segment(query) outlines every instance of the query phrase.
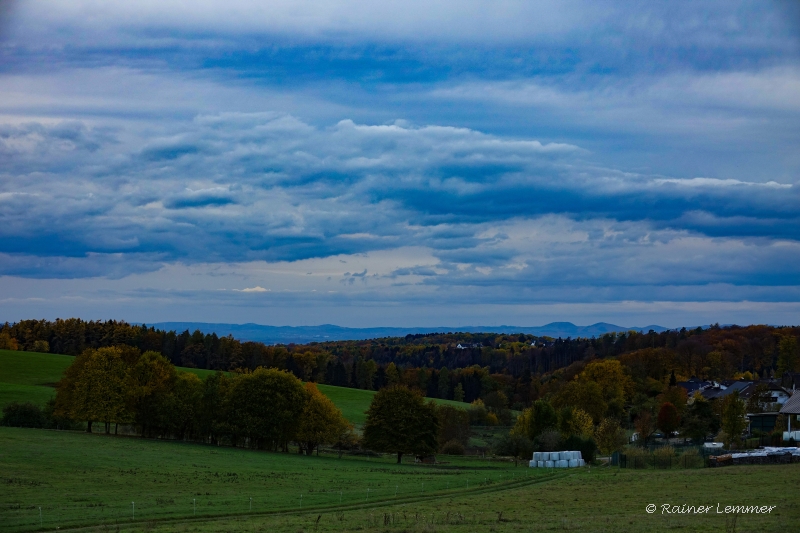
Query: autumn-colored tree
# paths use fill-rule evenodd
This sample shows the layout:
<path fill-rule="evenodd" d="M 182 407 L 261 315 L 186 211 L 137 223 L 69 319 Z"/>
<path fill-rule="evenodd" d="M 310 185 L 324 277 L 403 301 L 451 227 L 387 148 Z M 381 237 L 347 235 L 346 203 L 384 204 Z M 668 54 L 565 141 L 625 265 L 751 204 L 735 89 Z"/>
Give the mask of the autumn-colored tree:
<path fill-rule="evenodd" d="M 18 343 L 16 339 L 12 337 L 7 331 L 2 331 L 0 334 L 0 350 L 18 350 Z"/>
<path fill-rule="evenodd" d="M 105 423 L 105 433 L 110 432 L 111 423 L 125 422 L 128 418 L 126 407 L 126 388 L 127 366 L 122 358 L 122 351 L 115 347 L 107 347 L 96 350 L 88 349 L 78 356 L 65 374 L 58 386 L 55 411 L 60 415 L 75 420 L 87 420 L 87 431 L 91 432 L 93 421 L 101 421 Z"/>
<path fill-rule="evenodd" d="M 54 415 L 64 419 L 75 420 L 88 420 L 86 432 L 91 432 L 93 421 L 84 417 L 84 413 L 76 409 L 77 401 L 77 384 L 85 366 L 90 359 L 88 351 L 75 357 L 71 364 L 67 368 L 59 381 L 56 385 L 56 393 L 53 411 Z"/>
<path fill-rule="evenodd" d="M 607 405 L 607 412 L 613 416 L 618 416 L 623 413 L 627 401 L 632 395 L 635 386 L 626 369 L 617 359 L 604 359 L 589 363 L 580 375 L 581 379 L 592 381 L 598 384 L 602 392 L 603 399 Z"/>
<path fill-rule="evenodd" d="M 740 442 L 742 433 L 747 426 L 746 409 L 746 405 L 744 401 L 739 398 L 739 391 L 734 391 L 733 393 L 726 396 L 723 400 L 721 408 L 721 428 L 725 436 L 725 447 L 729 448 L 736 445 Z"/>
<path fill-rule="evenodd" d="M 341 410 L 336 407 L 331 400 L 322 394 L 314 383 L 305 383 L 305 390 L 307 398 L 301 414 L 296 439 L 300 444 L 301 451 L 309 455 L 322 444 L 332 444 L 337 442 L 342 434 L 352 426 L 343 416 Z"/>
<path fill-rule="evenodd" d="M 144 353 L 129 371 L 127 381 L 128 404 L 133 416 L 134 423 L 141 427 L 142 437 L 145 437 L 158 426 L 161 418 L 161 407 L 172 390 L 176 379 L 176 369 L 164 356 L 157 352 L 150 351 Z"/>
<path fill-rule="evenodd" d="M 564 407 L 558 412 L 558 428 L 561 434 L 564 439 L 574 435 L 583 438 L 592 436 L 594 428 L 593 421 L 590 415 L 580 408 Z"/>
<path fill-rule="evenodd" d="M 602 453 L 608 455 L 621 449 L 626 444 L 625 432 L 621 427 L 618 420 L 611 418 L 604 418 L 596 428 L 594 437 L 598 448 Z"/>
<path fill-rule="evenodd" d="M 225 415 L 232 440 L 236 445 L 241 437 L 247 439 L 250 447 L 261 449 L 282 449 L 288 452 L 288 443 L 296 439 L 302 411 L 305 405 L 307 396 L 302 384 L 293 374 L 282 370 L 258 368 L 252 373 L 238 375 L 232 380 L 225 399 Z"/>
<path fill-rule="evenodd" d="M 50 351 L 49 344 L 46 340 L 36 340 L 32 347 L 32 351 L 42 353 L 47 353 Z"/>
<path fill-rule="evenodd" d="M 317 364 L 317 354 L 310 351 L 303 352 L 297 352 L 292 354 L 292 358 L 296 367 L 298 368 L 300 378 L 304 381 L 309 381 L 312 377 L 315 368 Z"/>
<path fill-rule="evenodd" d="M 670 403 L 676 408 L 679 414 L 683 413 L 686 407 L 688 399 L 688 395 L 685 388 L 678 386 L 670 386 L 661 394 L 658 397 L 659 404 Z"/>
<path fill-rule="evenodd" d="M 518 416 L 514 428 L 510 431 L 516 435 L 524 435 L 532 441 L 546 430 L 554 429 L 558 427 L 558 416 L 552 405 L 546 400 L 537 400 L 531 408 L 526 409 Z"/>
<path fill-rule="evenodd" d="M 424 455 L 434 453 L 437 449 L 438 420 L 433 402 L 425 403 L 421 394 L 404 386 L 397 385 L 383 389 L 374 395 L 367 413 L 367 417 L 363 432 L 363 442 L 366 447 L 377 451 L 397 454 L 397 462 L 400 463 L 404 454 Z"/>
<path fill-rule="evenodd" d="M 646 445 L 649 438 L 654 433 L 656 428 L 655 421 L 649 410 L 643 410 L 634 421 L 634 426 L 643 445 Z"/>
<path fill-rule="evenodd" d="M 676 407 L 671 402 L 665 402 L 660 407 L 658 415 L 658 427 L 663 433 L 666 438 L 669 438 L 680 426 L 680 415 Z"/>
<path fill-rule="evenodd" d="M 579 409 L 589 414 L 592 418 L 594 423 L 598 423 L 605 415 L 608 410 L 608 404 L 605 399 L 600 385 L 593 381 L 578 376 L 564 385 L 553 400 L 554 405 L 559 408 L 568 407 Z"/>

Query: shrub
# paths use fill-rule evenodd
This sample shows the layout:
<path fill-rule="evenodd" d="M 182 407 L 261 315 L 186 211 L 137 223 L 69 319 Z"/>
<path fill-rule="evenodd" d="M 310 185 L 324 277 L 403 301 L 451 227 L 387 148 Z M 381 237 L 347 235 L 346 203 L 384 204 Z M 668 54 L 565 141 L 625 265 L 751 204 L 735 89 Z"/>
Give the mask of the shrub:
<path fill-rule="evenodd" d="M 674 457 L 676 454 L 675 450 L 672 446 L 668 445 L 667 446 L 663 446 L 655 449 L 653 453 L 656 457 L 661 458 Z"/>
<path fill-rule="evenodd" d="M 3 416 L 0 420 L 0 425 L 14 427 L 41 428 L 45 425 L 45 417 L 40 408 L 34 404 L 29 402 L 24 403 L 12 402 L 3 408 Z"/>
<path fill-rule="evenodd" d="M 0 335 L 0 350 L 18 350 L 18 344 L 15 338 L 11 337 L 7 331 L 3 331 Z"/>
<path fill-rule="evenodd" d="M 470 424 L 478 426 L 488 425 L 487 422 L 488 411 L 485 406 L 482 400 L 479 399 L 472 402 L 470 407 L 468 410 L 470 420 Z"/>
<path fill-rule="evenodd" d="M 449 455 L 464 455 L 465 451 L 464 445 L 456 439 L 452 439 L 444 444 L 441 449 L 441 453 Z"/>
<path fill-rule="evenodd" d="M 532 441 L 525 436 L 511 433 L 502 436 L 494 447 L 494 453 L 501 456 L 520 457 L 531 457 L 532 455 L 534 446 Z"/>
<path fill-rule="evenodd" d="M 55 412 L 55 399 L 51 398 L 45 405 L 42 410 L 42 413 L 45 419 L 45 428 L 49 429 L 66 430 L 76 430 L 81 429 L 82 424 L 66 417 L 57 415 Z"/>
<path fill-rule="evenodd" d="M 560 448 L 561 440 L 561 435 L 556 429 L 548 429 L 543 432 L 537 437 L 536 441 L 538 444 L 538 448 L 542 451 L 556 451 Z"/>
<path fill-rule="evenodd" d="M 629 458 L 634 457 L 639 457 L 650 456 L 650 452 L 645 448 L 638 446 L 632 446 L 628 445 L 622 452 Z"/>

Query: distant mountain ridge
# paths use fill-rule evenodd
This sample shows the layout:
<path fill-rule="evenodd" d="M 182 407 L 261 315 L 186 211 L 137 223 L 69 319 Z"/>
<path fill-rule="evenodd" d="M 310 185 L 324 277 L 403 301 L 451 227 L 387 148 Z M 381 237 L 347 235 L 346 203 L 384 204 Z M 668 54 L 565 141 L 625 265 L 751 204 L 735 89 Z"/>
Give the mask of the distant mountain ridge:
<path fill-rule="evenodd" d="M 148 324 L 159 329 L 191 332 L 198 330 L 206 334 L 215 333 L 219 336 L 232 335 L 239 340 L 262 342 L 268 344 L 281 344 L 352 340 L 360 340 L 387 337 L 401 337 L 411 334 L 422 334 L 442 332 L 485 333 L 520 333 L 558 338 L 596 337 L 606 333 L 630 331 L 647 332 L 651 329 L 658 333 L 669 329 L 656 325 L 641 327 L 625 327 L 602 322 L 586 326 L 578 326 L 570 322 L 557 322 L 535 327 L 513 326 L 424 327 L 396 327 L 350 328 L 327 324 L 315 326 L 273 326 L 250 323 L 244 324 L 235 324 L 192 322 L 160 322 Z"/>

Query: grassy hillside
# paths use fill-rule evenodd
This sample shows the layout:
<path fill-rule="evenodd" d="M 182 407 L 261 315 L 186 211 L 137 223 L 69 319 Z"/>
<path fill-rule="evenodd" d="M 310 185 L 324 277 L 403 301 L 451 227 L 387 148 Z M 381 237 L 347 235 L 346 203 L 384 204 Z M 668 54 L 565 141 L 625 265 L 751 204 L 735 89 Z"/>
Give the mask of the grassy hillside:
<path fill-rule="evenodd" d="M 25 402 L 29 401 L 40 405 L 44 403 L 55 394 L 53 386 L 61 377 L 66 368 L 71 364 L 74 358 L 70 356 L 42 353 L 0 350 L 0 408 L 13 401 Z"/>
<path fill-rule="evenodd" d="M 714 512 L 703 515 L 667 515 L 645 513 L 646 504 L 731 505 L 777 505 L 769 515 L 738 516 L 736 532 L 780 532 L 796 530 L 800 509 L 795 487 L 800 465 L 730 467 L 718 469 L 645 471 L 598 468 L 551 472 L 542 469 L 514 468 L 512 463 L 487 463 L 463 458 L 444 466 L 394 465 L 391 459 L 312 457 L 134 438 L 0 427 L 0 530 L 13 532 L 100 525 L 102 530 L 175 532 L 348 531 L 437 531 L 443 533 L 541 531 L 651 532 L 664 530 L 703 531 L 733 531 L 725 525 L 732 517 Z"/>
<path fill-rule="evenodd" d="M 0 350 L 0 408 L 12 401 L 28 401 L 41 405 L 54 395 L 53 385 L 58 381 L 66 368 L 70 365 L 74 358 L 70 356 L 41 353 Z M 365 420 L 365 413 L 375 392 L 327 385 L 319 385 L 320 390 L 334 402 L 348 420 L 357 425 L 362 425 Z M 203 378 L 214 372 L 207 370 L 177 367 L 179 371 L 191 372 Z M 436 399 L 436 403 L 443 403 L 465 408 L 467 404 L 452 401 Z"/>

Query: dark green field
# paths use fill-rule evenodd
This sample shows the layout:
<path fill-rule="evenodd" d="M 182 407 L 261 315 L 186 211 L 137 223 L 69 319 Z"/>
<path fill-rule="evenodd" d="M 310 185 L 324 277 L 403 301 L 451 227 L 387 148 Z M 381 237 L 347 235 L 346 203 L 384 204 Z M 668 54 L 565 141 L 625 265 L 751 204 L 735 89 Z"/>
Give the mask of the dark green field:
<path fill-rule="evenodd" d="M 715 512 L 698 516 L 665 516 L 645 513 L 646 504 L 778 505 L 770 515 L 739 517 L 737 531 L 795 531 L 800 512 L 796 489 L 800 465 L 731 467 L 720 469 L 647 471 L 589 468 L 553 472 L 462 458 L 435 467 L 410 464 L 396 465 L 390 456 L 384 459 L 312 457 L 135 438 L 0 427 L 0 523 L 4 531 L 60 530 L 92 525 L 132 531 L 311 531 L 315 529 L 322 531 L 536 531 L 557 530 L 592 531 L 725 531 L 726 516 Z"/>

